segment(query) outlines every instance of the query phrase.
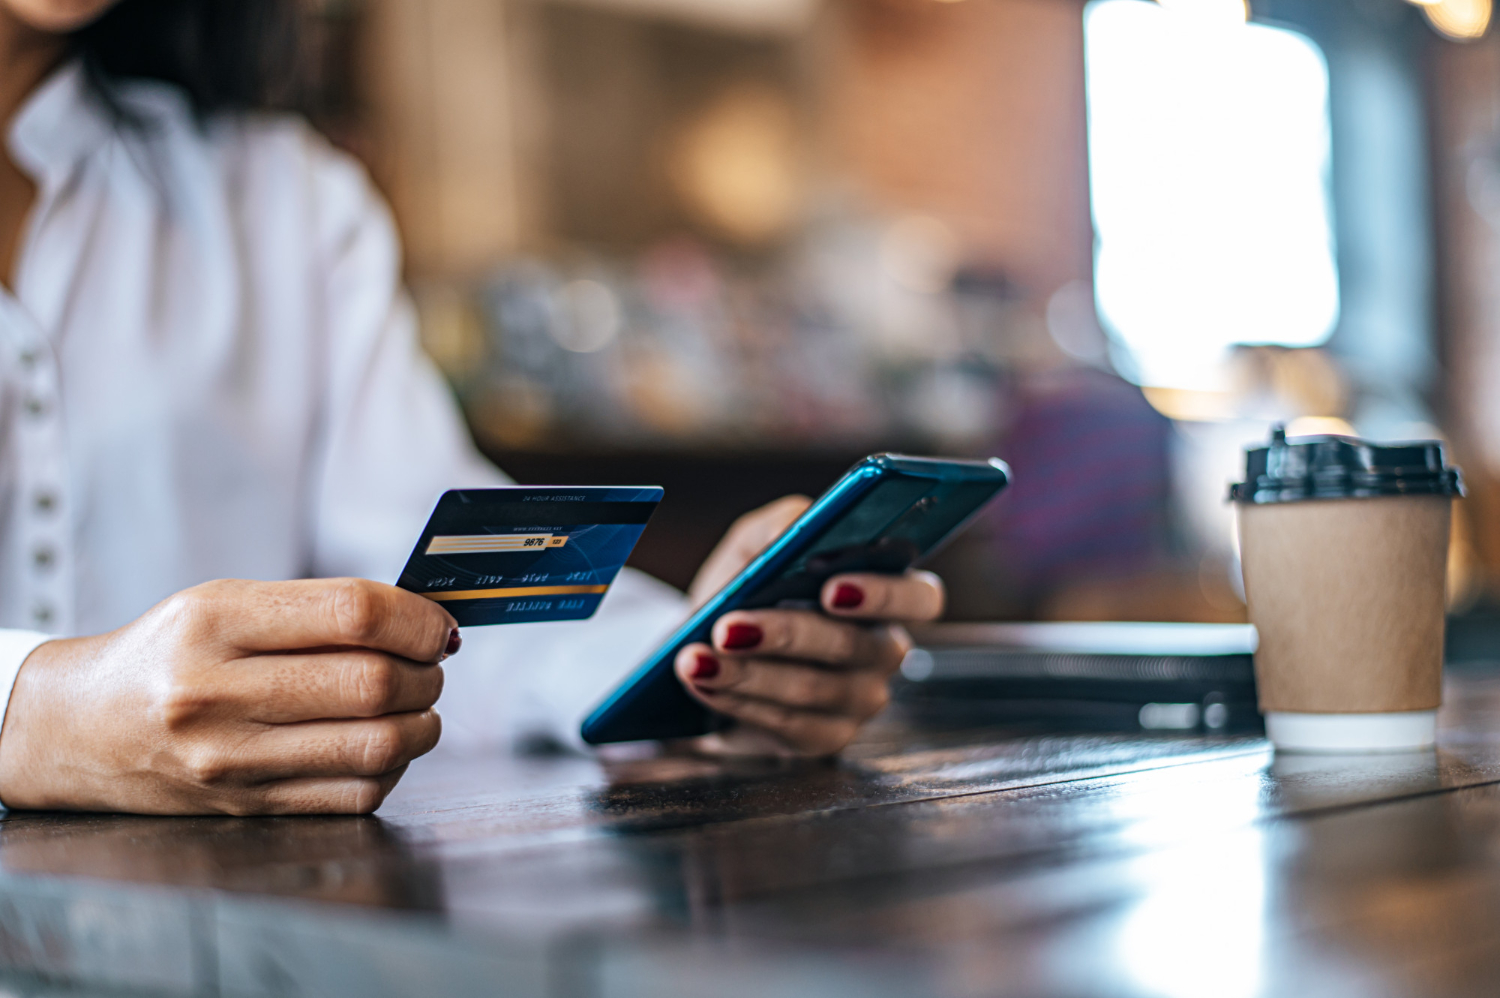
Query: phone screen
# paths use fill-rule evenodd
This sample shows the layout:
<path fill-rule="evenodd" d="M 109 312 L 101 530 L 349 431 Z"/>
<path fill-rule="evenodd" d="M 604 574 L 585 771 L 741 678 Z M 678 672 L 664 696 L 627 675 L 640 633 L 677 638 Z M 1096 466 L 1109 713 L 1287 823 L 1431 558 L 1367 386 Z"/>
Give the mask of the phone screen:
<path fill-rule="evenodd" d="M 897 574 L 905 571 L 926 554 L 996 491 L 993 483 L 944 482 L 904 477 L 884 480 L 825 529 L 790 565 L 743 601 L 743 608 L 815 605 L 823 583 L 835 574 L 870 571 Z"/>

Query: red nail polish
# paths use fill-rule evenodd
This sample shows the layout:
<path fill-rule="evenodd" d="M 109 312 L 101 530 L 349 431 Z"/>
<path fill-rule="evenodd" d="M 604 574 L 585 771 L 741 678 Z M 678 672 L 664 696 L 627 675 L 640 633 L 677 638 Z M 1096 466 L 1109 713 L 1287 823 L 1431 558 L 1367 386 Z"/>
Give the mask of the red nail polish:
<path fill-rule="evenodd" d="M 444 653 L 445 657 L 452 656 L 458 652 L 462 643 L 462 639 L 458 629 L 454 628 L 450 632 Z"/>
<path fill-rule="evenodd" d="M 731 650 L 743 650 L 756 647 L 762 642 L 764 635 L 761 627 L 753 624 L 738 623 L 730 625 L 726 630 L 723 642 L 723 648 Z"/>
<path fill-rule="evenodd" d="M 859 607 L 864 601 L 865 596 L 861 588 L 849 583 L 840 583 L 836 587 L 832 597 L 832 607 L 839 609 L 853 609 Z"/>
<path fill-rule="evenodd" d="M 712 679 L 720 673 L 721 666 L 719 661 L 714 657 L 705 653 L 698 653 L 690 677 L 695 680 L 704 679 Z"/>

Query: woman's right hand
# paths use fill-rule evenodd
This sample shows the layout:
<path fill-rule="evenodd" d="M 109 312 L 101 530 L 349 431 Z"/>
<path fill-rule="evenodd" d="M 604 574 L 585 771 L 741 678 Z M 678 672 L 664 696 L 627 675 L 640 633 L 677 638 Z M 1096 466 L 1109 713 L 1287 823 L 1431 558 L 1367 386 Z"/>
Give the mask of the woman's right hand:
<path fill-rule="evenodd" d="M 458 649 L 456 622 L 438 604 L 394 587 L 357 579 L 275 582 L 217 581 L 182 591 L 121 629 L 101 636 L 49 641 L 30 654 L 19 673 L 0 731 L 0 800 L 9 807 L 179 814 L 367 813 L 379 806 L 411 761 L 437 744 L 441 722 L 432 707 L 443 687 L 441 660 Z"/>

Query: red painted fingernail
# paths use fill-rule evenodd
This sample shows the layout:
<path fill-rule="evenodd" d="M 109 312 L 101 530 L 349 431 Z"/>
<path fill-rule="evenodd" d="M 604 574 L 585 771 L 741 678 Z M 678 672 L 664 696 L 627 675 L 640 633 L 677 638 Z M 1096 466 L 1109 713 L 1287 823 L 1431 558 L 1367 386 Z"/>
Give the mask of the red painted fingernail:
<path fill-rule="evenodd" d="M 851 609 L 859 607 L 864 601 L 865 596 L 863 590 L 857 586 L 847 583 L 840 583 L 836 587 L 832 597 L 832 607 L 839 609 Z"/>
<path fill-rule="evenodd" d="M 761 627 L 753 624 L 738 623 L 730 625 L 726 630 L 723 642 L 723 648 L 730 650 L 741 650 L 753 648 L 762 642 L 764 635 Z"/>
<path fill-rule="evenodd" d="M 721 666 L 719 660 L 706 653 L 698 653 L 690 677 L 695 680 L 702 679 L 712 679 L 720 673 Z"/>
<path fill-rule="evenodd" d="M 462 639 L 458 629 L 454 628 L 450 632 L 444 653 L 445 657 L 452 656 L 458 652 L 462 643 Z"/>

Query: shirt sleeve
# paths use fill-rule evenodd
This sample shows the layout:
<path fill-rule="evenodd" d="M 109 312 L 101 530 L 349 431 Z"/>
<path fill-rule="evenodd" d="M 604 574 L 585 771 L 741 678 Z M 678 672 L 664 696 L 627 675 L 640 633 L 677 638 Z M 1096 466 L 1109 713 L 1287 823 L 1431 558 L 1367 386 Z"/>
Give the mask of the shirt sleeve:
<path fill-rule="evenodd" d="M 510 482 L 475 450 L 448 386 L 419 345 L 415 310 L 400 284 L 399 243 L 389 213 L 356 163 L 330 149 L 324 151 L 317 202 L 323 208 L 320 237 L 327 256 L 327 387 L 324 437 L 312 513 L 312 569 L 319 576 L 354 575 L 393 583 L 439 495 L 446 489 L 491 487 Z"/>
<path fill-rule="evenodd" d="M 312 514 L 313 571 L 320 576 L 355 575 L 394 583 L 438 496 L 446 489 L 499 486 L 510 481 L 477 452 L 446 382 L 419 347 L 414 309 L 401 287 L 398 240 L 387 210 L 357 165 L 328 149 L 319 201 L 327 207 L 322 236 L 328 249 L 329 384 L 326 435 Z M 494 626 L 466 629 L 463 650 L 445 667 L 445 692 L 440 702 L 446 746 L 507 746 L 538 736 L 581 747 L 577 732 L 582 717 L 686 614 L 687 600 L 673 588 L 644 574 L 626 569 L 615 582 L 595 616 L 587 621 Z"/>

